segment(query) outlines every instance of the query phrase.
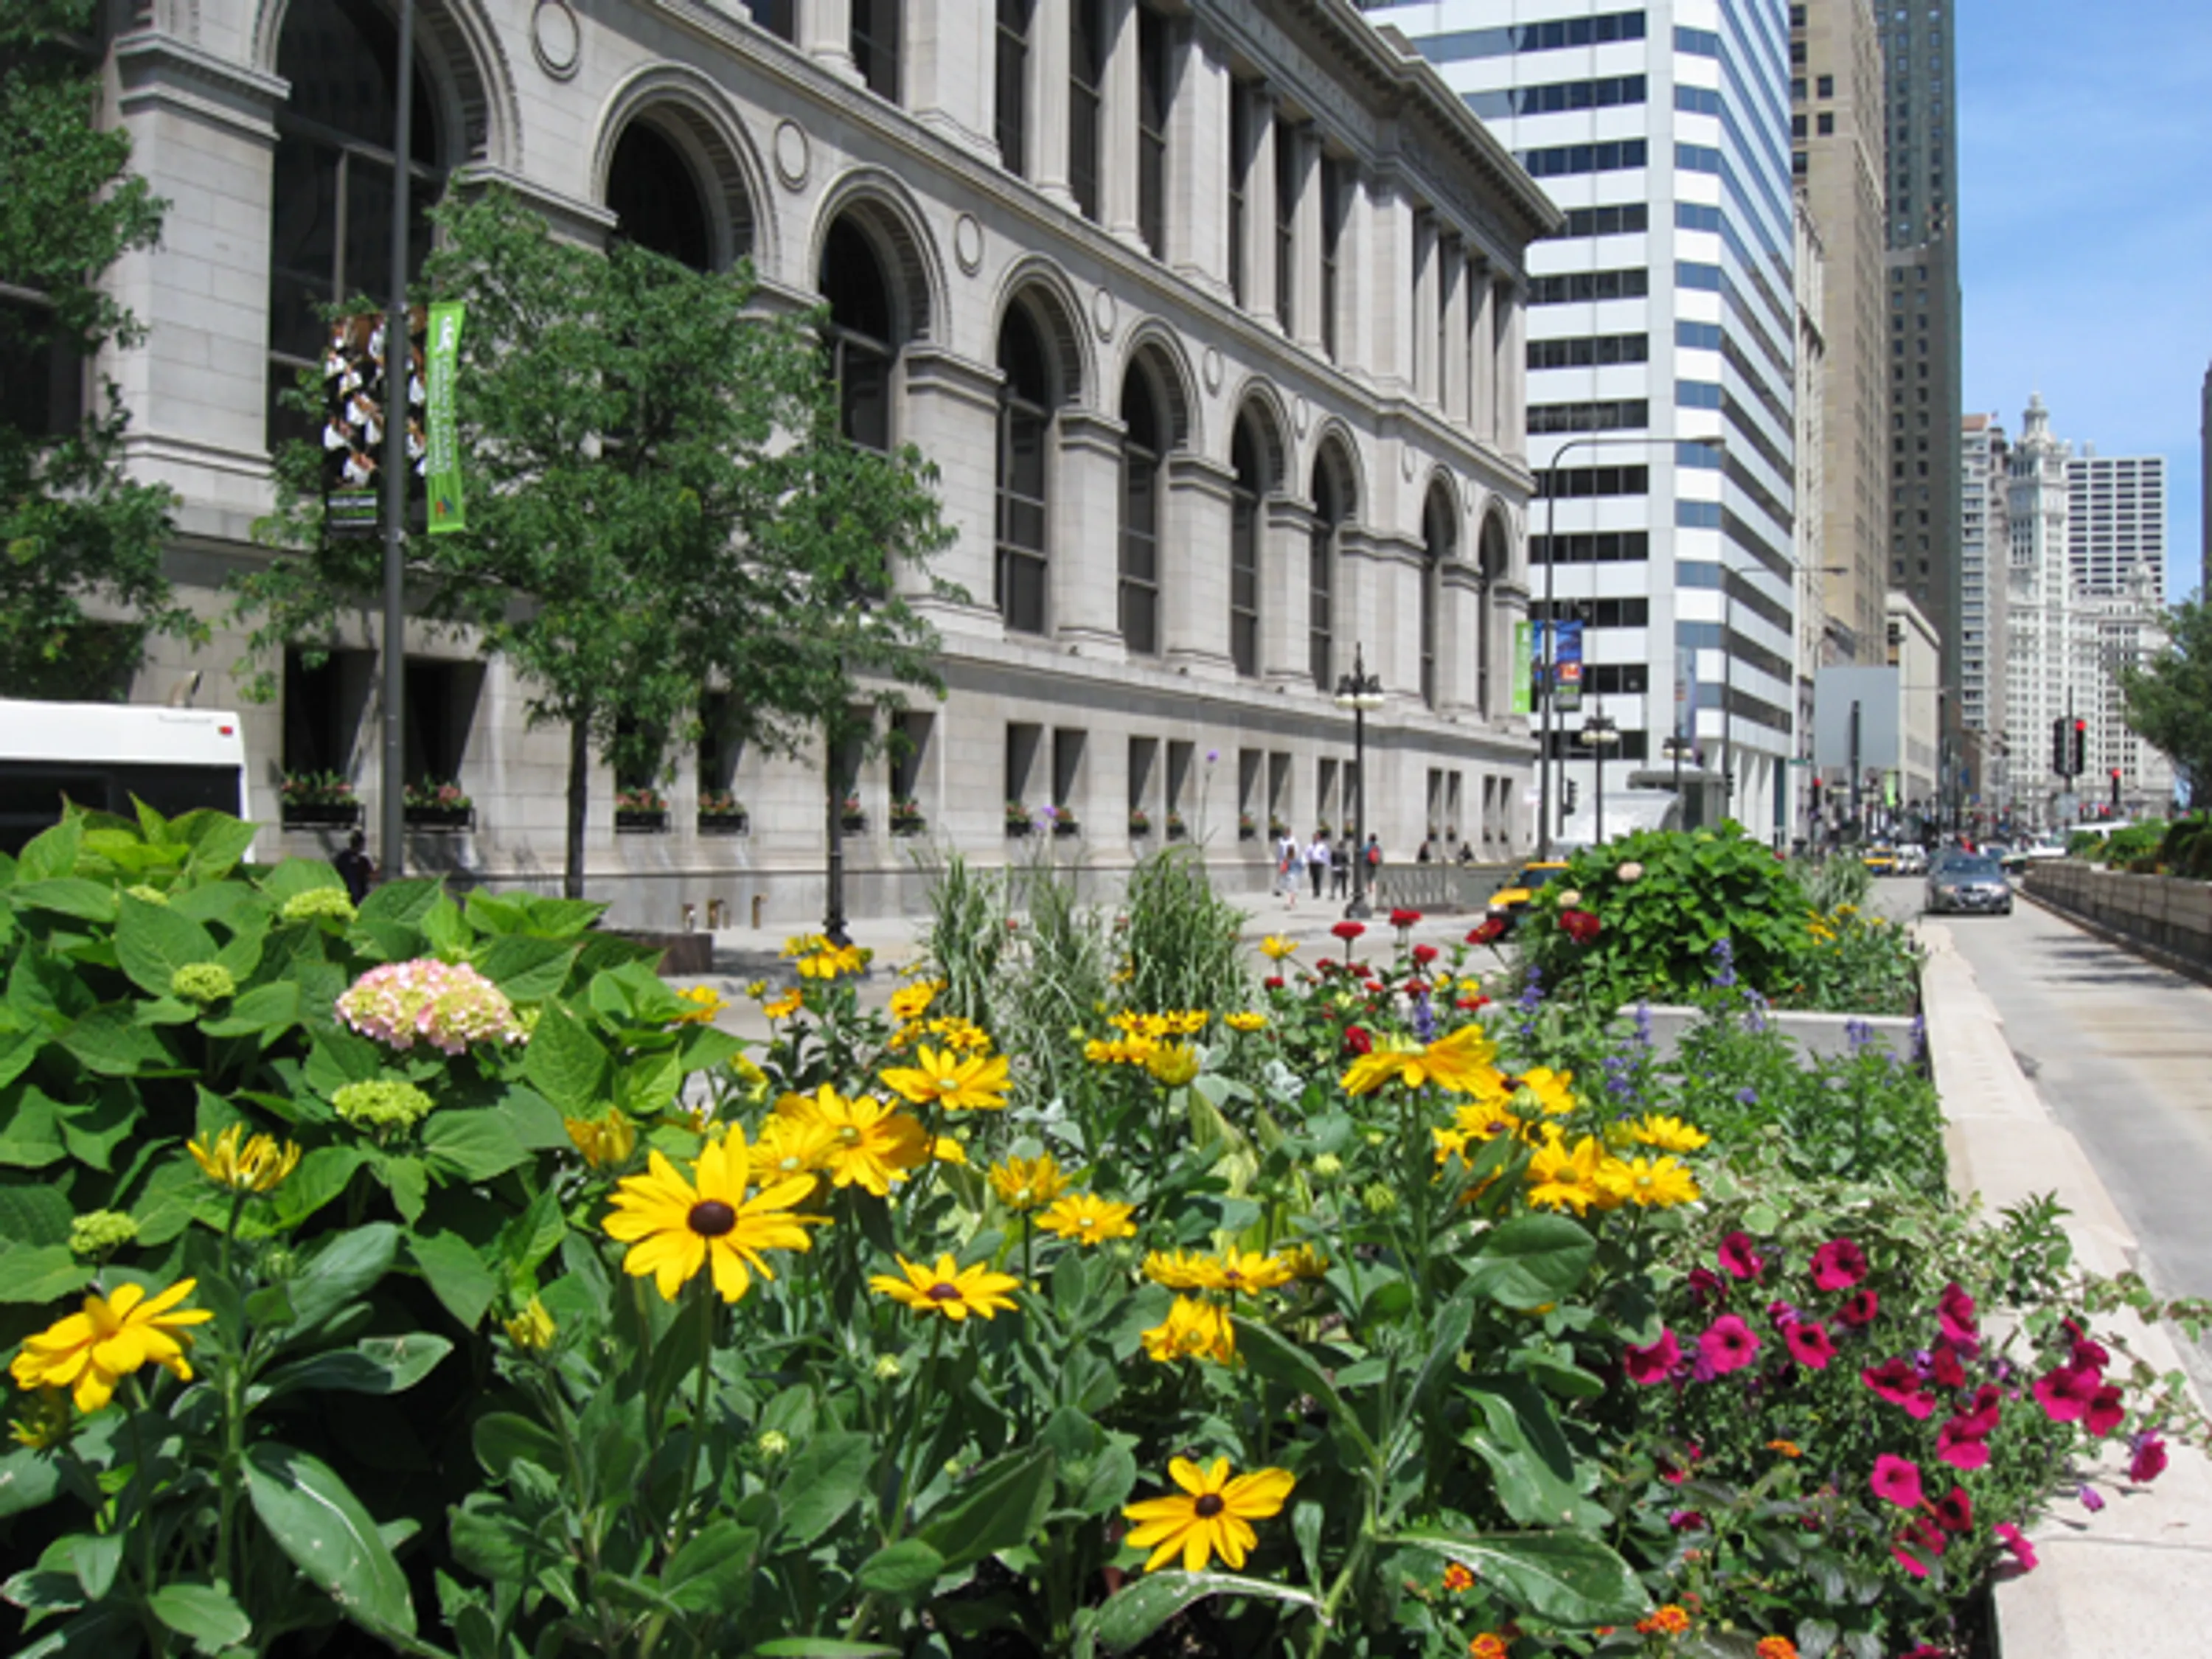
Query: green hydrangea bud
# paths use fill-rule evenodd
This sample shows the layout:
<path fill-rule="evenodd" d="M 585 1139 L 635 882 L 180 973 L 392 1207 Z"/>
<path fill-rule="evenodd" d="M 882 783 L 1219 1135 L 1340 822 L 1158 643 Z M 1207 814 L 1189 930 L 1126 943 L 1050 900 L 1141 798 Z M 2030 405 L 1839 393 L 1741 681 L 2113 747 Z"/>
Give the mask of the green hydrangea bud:
<path fill-rule="evenodd" d="M 235 994 L 236 983 L 230 970 L 218 963 L 208 962 L 187 964 L 174 970 L 170 985 L 173 994 L 183 1000 L 205 1005 L 228 999 Z"/>
<path fill-rule="evenodd" d="M 764 1460 L 772 1462 L 781 1459 L 788 1454 L 791 1443 L 787 1437 L 781 1431 L 770 1430 L 762 1432 L 757 1438 L 755 1443 L 757 1450 Z"/>
<path fill-rule="evenodd" d="M 1341 1158 L 1334 1153 L 1322 1153 L 1314 1159 L 1311 1165 L 1311 1170 L 1316 1178 L 1323 1181 L 1332 1181 L 1343 1175 L 1344 1166 Z"/>
<path fill-rule="evenodd" d="M 294 895 L 283 902 L 279 915 L 284 922 L 312 921 L 328 919 L 349 925 L 357 918 L 358 910 L 344 890 L 337 887 L 317 886 Z"/>
<path fill-rule="evenodd" d="M 353 1126 L 382 1134 L 411 1127 L 430 1111 L 435 1104 L 430 1096 L 411 1084 L 396 1080 L 375 1079 L 344 1085 L 331 1097 L 337 1114 Z"/>
<path fill-rule="evenodd" d="M 67 1243 L 72 1254 L 91 1257 L 102 1257 L 118 1248 L 135 1242 L 138 1234 L 137 1224 L 130 1215 L 108 1210 L 95 1210 L 72 1218 Z"/>
<path fill-rule="evenodd" d="M 143 883 L 127 886 L 124 891 L 144 902 L 166 907 L 169 902 L 167 895 L 159 889 Z"/>
<path fill-rule="evenodd" d="M 874 1378 L 880 1382 L 896 1381 L 903 1375 L 903 1367 L 899 1358 L 893 1355 L 883 1355 L 875 1361 L 873 1370 Z"/>
<path fill-rule="evenodd" d="M 1370 1213 L 1377 1217 L 1386 1216 L 1395 1211 L 1399 1204 L 1396 1191 L 1385 1183 L 1376 1182 L 1368 1186 L 1361 1194 L 1362 1204 Z"/>

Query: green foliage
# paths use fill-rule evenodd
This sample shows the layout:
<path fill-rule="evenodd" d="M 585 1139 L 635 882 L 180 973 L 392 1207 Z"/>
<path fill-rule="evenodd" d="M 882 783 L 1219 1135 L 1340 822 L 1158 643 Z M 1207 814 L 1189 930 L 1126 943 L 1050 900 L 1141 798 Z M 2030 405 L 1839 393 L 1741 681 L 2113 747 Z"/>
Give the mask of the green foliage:
<path fill-rule="evenodd" d="M 98 118 L 102 92 L 96 64 L 82 46 L 94 13 L 89 0 L 27 0 L 0 15 L 0 284 L 40 294 L 39 303 L 0 303 L 0 363 L 11 380 L 35 391 L 46 384 L 45 367 L 59 384 L 82 374 L 105 347 L 134 345 L 144 331 L 101 279 L 120 258 L 157 240 L 164 205 L 130 169 L 128 133 Z M 47 698 L 119 696 L 155 632 L 191 636 L 204 630 L 176 601 L 160 567 L 173 497 L 167 487 L 131 482 L 120 465 L 126 419 L 118 387 L 104 374 L 93 374 L 90 405 L 67 425 L 0 423 L 0 696 Z"/>
<path fill-rule="evenodd" d="M 935 472 L 912 447 L 889 456 L 860 449 L 838 434 L 836 390 L 825 377 L 814 318 L 763 308 L 750 266 L 701 274 L 623 240 L 603 255 L 562 240 L 508 194 L 495 191 L 437 210 L 441 242 L 426 270 L 430 296 L 468 304 L 457 399 L 469 489 L 467 532 L 407 539 L 408 589 L 422 615 L 507 658 L 529 689 L 529 714 L 571 732 L 567 891 L 580 896 L 586 763 L 592 749 L 629 773 L 678 733 L 696 732 L 702 697 L 722 691 L 726 735 L 792 752 L 856 704 L 896 708 L 902 685 L 936 690 L 933 634 L 910 603 L 928 558 L 950 543 L 933 495 Z M 340 617 L 380 591 L 381 544 L 320 535 L 320 450 L 298 442 L 279 457 L 280 508 L 260 533 L 288 551 L 241 582 L 240 609 L 257 620 L 251 647 L 265 665 L 286 645 L 329 639 Z"/>
<path fill-rule="evenodd" d="M 1131 1006 L 1152 1009 L 1243 1006 L 1251 992 L 1249 963 L 1240 943 L 1244 914 L 1213 890 L 1201 857 L 1187 846 L 1169 846 L 1141 858 L 1130 876 L 1121 942 L 1131 976 L 1125 994 Z"/>
<path fill-rule="evenodd" d="M 2161 820 L 2127 825 L 2101 836 L 2082 831 L 2069 839 L 2069 854 L 2116 869 L 2129 870 L 2148 860 L 2148 872 L 2163 862 L 2172 827 Z M 2190 837 L 2185 836 L 2182 845 L 2185 848 Z"/>
<path fill-rule="evenodd" d="M 2124 701 L 2124 717 L 2130 730 L 2171 758 L 2184 774 L 2198 784 L 2212 777 L 2212 600 L 2201 594 L 2171 609 L 2162 619 L 2168 645 L 2146 665 L 2123 666 L 2119 678 Z"/>

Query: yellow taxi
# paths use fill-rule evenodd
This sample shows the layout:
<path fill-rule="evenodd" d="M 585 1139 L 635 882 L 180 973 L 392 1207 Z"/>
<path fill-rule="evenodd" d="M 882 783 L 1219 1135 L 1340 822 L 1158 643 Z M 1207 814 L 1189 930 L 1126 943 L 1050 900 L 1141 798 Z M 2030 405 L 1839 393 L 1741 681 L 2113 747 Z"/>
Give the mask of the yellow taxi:
<path fill-rule="evenodd" d="M 1870 872 L 1878 876 L 1894 873 L 1898 866 L 1897 856 L 1893 849 L 1887 845 L 1877 844 L 1868 847 L 1861 853 L 1861 862 Z"/>
<path fill-rule="evenodd" d="M 1500 889 L 1492 895 L 1488 903 L 1489 914 L 1516 921 L 1529 904 L 1536 891 L 1557 878 L 1568 867 L 1565 860 L 1534 860 L 1525 865 Z"/>

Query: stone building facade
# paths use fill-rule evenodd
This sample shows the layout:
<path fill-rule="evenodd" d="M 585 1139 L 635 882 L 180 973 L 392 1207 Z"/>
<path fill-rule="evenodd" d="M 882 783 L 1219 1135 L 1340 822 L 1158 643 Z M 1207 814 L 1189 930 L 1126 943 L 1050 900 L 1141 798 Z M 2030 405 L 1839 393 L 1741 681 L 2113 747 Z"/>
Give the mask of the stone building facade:
<path fill-rule="evenodd" d="M 416 0 L 414 194 L 504 185 L 579 238 L 625 234 L 702 267 L 752 259 L 769 304 L 830 303 L 855 441 L 917 444 L 936 465 L 956 544 L 935 568 L 968 598 L 931 604 L 949 695 L 903 714 L 903 756 L 781 761 L 708 739 L 676 760 L 665 831 L 617 834 L 611 776 L 595 777 L 589 882 L 624 921 L 671 924 L 688 908 L 788 922 L 820 914 L 825 783 L 854 797 L 843 847 L 855 914 L 913 905 L 925 848 L 1019 858 L 1006 804 L 1054 808 L 1077 828 L 1064 850 L 1109 879 L 1178 824 L 1234 882 L 1261 879 L 1267 823 L 1349 824 L 1352 723 L 1330 695 L 1358 653 L 1387 695 L 1367 724 L 1368 822 L 1396 858 L 1433 833 L 1502 860 L 1528 843 L 1533 740 L 1514 703 L 1510 646 L 1528 610 L 1524 253 L 1561 216 L 1431 69 L 1340 0 Z M 318 340 L 317 305 L 386 286 L 398 40 L 384 0 L 113 0 L 108 58 L 114 113 L 169 213 L 161 245 L 124 262 L 116 282 L 149 335 L 112 365 L 131 410 L 131 464 L 180 493 L 174 572 L 216 617 L 222 582 L 259 557 L 250 528 L 269 506 L 273 395 Z M 457 781 L 475 804 L 467 830 L 410 836 L 410 862 L 502 880 L 557 878 L 566 740 L 525 721 L 526 687 L 459 643 L 410 635 L 409 772 Z M 255 805 L 272 824 L 284 771 L 337 769 L 376 794 L 374 624 L 366 617 L 324 670 L 289 663 L 283 705 L 246 711 Z M 202 705 L 235 702 L 235 632 L 198 649 L 164 645 L 134 690 L 149 701 L 199 669 Z M 702 794 L 742 798 L 745 831 L 710 836 L 696 824 Z M 326 844 L 287 830 L 284 851 Z"/>

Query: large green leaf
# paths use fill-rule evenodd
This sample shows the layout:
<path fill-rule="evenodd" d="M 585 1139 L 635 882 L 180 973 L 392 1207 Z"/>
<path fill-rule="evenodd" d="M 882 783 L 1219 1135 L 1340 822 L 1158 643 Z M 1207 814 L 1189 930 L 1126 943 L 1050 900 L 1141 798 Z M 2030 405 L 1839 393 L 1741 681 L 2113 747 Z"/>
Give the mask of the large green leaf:
<path fill-rule="evenodd" d="M 442 1231 L 413 1236 L 409 1238 L 409 1251 L 428 1287 L 459 1322 L 472 1329 L 481 1321 L 499 1290 L 498 1279 L 476 1248 L 457 1234 Z"/>
<path fill-rule="evenodd" d="M 114 939 L 118 964 L 135 984 L 152 996 L 167 995 L 176 969 L 191 964 L 214 961 L 219 947 L 206 929 L 167 905 L 152 903 L 125 892 L 120 899 Z"/>
<path fill-rule="evenodd" d="M 268 1373 L 263 1381 L 270 1397 L 300 1389 L 387 1395 L 403 1392 L 420 1382 L 452 1351 L 453 1344 L 445 1337 L 418 1332 L 402 1336 L 364 1338 L 350 1348 L 335 1349 L 283 1365 Z"/>
<path fill-rule="evenodd" d="M 247 1449 L 244 1468 L 249 1497 L 257 1517 L 305 1577 L 332 1596 L 347 1617 L 372 1632 L 395 1632 L 410 1638 L 416 1633 L 416 1617 L 407 1581 L 371 1517 L 342 1480 L 319 1460 L 274 1442 L 262 1442 Z"/>
<path fill-rule="evenodd" d="M 946 1567 L 943 1557 L 933 1547 L 918 1538 L 908 1538 L 878 1550 L 860 1566 L 857 1581 L 864 1590 L 904 1599 L 931 1589 Z"/>
<path fill-rule="evenodd" d="M 934 1516 L 915 1535 L 943 1555 L 948 1570 L 963 1566 L 994 1553 L 1026 1543 L 1036 1534 L 1051 1504 L 1056 1458 L 1050 1448 L 1042 1446 L 1008 1455 L 977 1471 L 955 1503 Z"/>
<path fill-rule="evenodd" d="M 90 1009 L 61 1036 L 62 1045 L 88 1070 L 104 1076 L 129 1076 L 145 1069 L 163 1067 L 170 1064 L 170 1054 L 155 1033 L 137 1024 L 137 1009 L 131 1003 L 116 1003 Z"/>
<path fill-rule="evenodd" d="M 1580 1284 L 1595 1259 L 1595 1241 L 1587 1231 L 1566 1216 L 1525 1215 L 1505 1221 L 1485 1237 L 1479 1252 L 1468 1263 L 1468 1284 L 1508 1308 L 1526 1310 L 1563 1300 Z"/>
<path fill-rule="evenodd" d="M 1479 1413 L 1479 1422 L 1467 1431 L 1463 1440 L 1490 1465 L 1499 1500 L 1513 1520 L 1527 1525 L 1605 1527 L 1605 1512 L 1582 1496 L 1595 1472 L 1580 1468 L 1544 1396 L 1524 1377 L 1491 1376 L 1464 1391 Z"/>
<path fill-rule="evenodd" d="M 42 1506 L 58 1494 L 60 1481 L 58 1461 L 53 1453 L 18 1447 L 0 1456 L 0 1518 Z"/>
<path fill-rule="evenodd" d="M 243 1643 L 252 1633 L 252 1622 L 228 1593 L 210 1583 L 173 1581 L 165 1583 L 149 1598 L 148 1607 L 162 1625 L 190 1639 L 197 1651 L 213 1656 L 229 1647 Z"/>
<path fill-rule="evenodd" d="M 1320 1601 L 1311 1594 L 1286 1585 L 1227 1572 L 1171 1571 L 1147 1574 L 1130 1583 L 1102 1606 L 1097 1627 L 1099 1640 L 1114 1651 L 1137 1646 L 1177 1613 L 1210 1595 L 1226 1595 L 1270 1600 L 1319 1610 Z"/>
<path fill-rule="evenodd" d="M 570 1115 L 590 1116 L 605 1098 L 605 1075 L 608 1060 L 600 1042 L 558 1002 L 545 1005 L 526 1052 L 525 1077 L 552 1103 Z"/>
<path fill-rule="evenodd" d="M 19 883 L 25 884 L 70 875 L 75 871 L 84 831 L 84 817 L 80 811 L 66 811 L 62 821 L 45 830 L 27 844 L 17 858 Z"/>
<path fill-rule="evenodd" d="M 475 953 L 475 965 L 518 1004 L 541 1002 L 560 993 L 580 947 L 557 940 L 509 934 L 480 946 Z"/>
<path fill-rule="evenodd" d="M 118 891 L 112 884 L 72 877 L 21 884 L 9 891 L 10 902 L 18 909 L 42 909 L 89 921 L 112 922 L 118 915 Z"/>
<path fill-rule="evenodd" d="M 203 1021 L 201 1030 L 217 1037 L 259 1036 L 264 1048 L 299 1020 L 301 1013 L 301 988 L 295 981 L 287 980 L 258 986 L 242 994 L 232 1003 L 223 1018 Z"/>
<path fill-rule="evenodd" d="M 1316 1359 L 1308 1351 L 1264 1325 L 1240 1317 L 1234 1317 L 1237 1352 L 1254 1373 L 1320 1401 L 1346 1427 L 1369 1457 L 1374 1456 L 1373 1441 Z"/>
<path fill-rule="evenodd" d="M 661 1593 L 675 1607 L 687 1613 L 729 1617 L 740 1613 L 750 1598 L 754 1563 L 759 1543 L 758 1534 L 727 1518 L 712 1520 L 679 1549 L 660 1572 Z"/>
<path fill-rule="evenodd" d="M 1628 1564 L 1597 1539 L 1576 1532 L 1471 1534 L 1419 1528 L 1396 1534 L 1389 1541 L 1426 1547 L 1472 1570 L 1504 1599 L 1544 1620 L 1571 1626 L 1629 1624 L 1645 1612 L 1650 1598 Z"/>
<path fill-rule="evenodd" d="M 0 1184 L 0 1239 L 19 1245 L 66 1245 L 73 1217 L 69 1200 L 61 1190 L 46 1185 Z"/>
<path fill-rule="evenodd" d="M 481 1465 L 495 1478 L 508 1479 L 512 1467 L 517 1462 L 529 1462 L 550 1473 L 562 1473 L 567 1463 L 562 1442 L 556 1433 L 534 1420 L 513 1413 L 489 1413 L 477 1420 L 471 1432 L 472 1448 Z"/>
<path fill-rule="evenodd" d="M 783 1511 L 783 1540 L 803 1547 L 813 1543 L 856 1504 L 865 1488 L 874 1458 L 877 1442 L 865 1434 L 834 1432 L 820 1435 L 806 1443 L 791 1461 L 777 1494 Z"/>
<path fill-rule="evenodd" d="M 332 1235 L 287 1285 L 297 1328 L 304 1333 L 315 1329 L 376 1283 L 392 1267 L 397 1253 L 399 1231 L 389 1223 L 374 1223 Z"/>
<path fill-rule="evenodd" d="M 494 1109 L 438 1112 L 423 1123 L 422 1146 L 439 1162 L 473 1183 L 487 1181 L 525 1162 L 528 1156 L 505 1114 Z"/>
<path fill-rule="evenodd" d="M 0 1117 L 0 1164 L 28 1169 L 41 1169 L 61 1160 L 67 1155 L 62 1139 L 59 1117 L 55 1103 L 38 1089 L 27 1087 L 17 1094 Z"/>
<path fill-rule="evenodd" d="M 52 1301 L 84 1287 L 93 1277 L 88 1265 L 77 1260 L 64 1244 L 0 1249 L 0 1304 L 38 1304 Z"/>

